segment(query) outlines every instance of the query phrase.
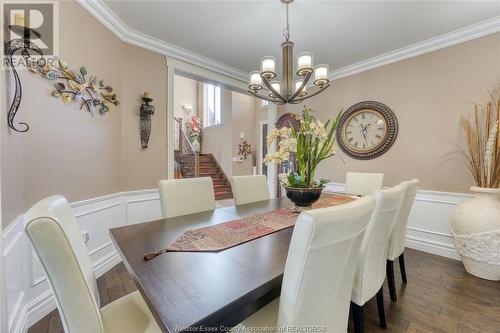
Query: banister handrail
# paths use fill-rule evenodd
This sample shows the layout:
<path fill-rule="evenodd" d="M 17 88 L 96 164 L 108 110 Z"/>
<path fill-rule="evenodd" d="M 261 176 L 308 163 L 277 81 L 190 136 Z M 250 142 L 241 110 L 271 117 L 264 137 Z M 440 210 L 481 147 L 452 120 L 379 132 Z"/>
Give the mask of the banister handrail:
<path fill-rule="evenodd" d="M 188 146 L 194 156 L 194 165 L 195 177 L 199 177 L 199 152 L 195 150 L 189 138 L 186 133 L 182 127 L 182 118 L 178 118 L 174 116 L 174 120 L 179 124 L 179 150 L 182 151 L 182 139 L 184 139 Z"/>

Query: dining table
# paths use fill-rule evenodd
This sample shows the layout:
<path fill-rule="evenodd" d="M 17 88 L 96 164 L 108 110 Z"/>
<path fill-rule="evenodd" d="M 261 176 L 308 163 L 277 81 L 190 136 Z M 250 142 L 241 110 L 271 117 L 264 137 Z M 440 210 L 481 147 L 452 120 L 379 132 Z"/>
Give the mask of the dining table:
<path fill-rule="evenodd" d="M 110 229 L 110 235 L 128 271 L 131 275 L 160 328 L 164 332 L 216 332 L 227 331 L 279 296 L 293 226 L 218 252 L 167 252 L 148 260 L 143 259 L 146 253 L 166 248 L 187 230 L 213 225 L 292 206 L 291 202 L 286 198 L 277 198 L 243 205 L 219 208 L 209 211 L 114 228 Z"/>

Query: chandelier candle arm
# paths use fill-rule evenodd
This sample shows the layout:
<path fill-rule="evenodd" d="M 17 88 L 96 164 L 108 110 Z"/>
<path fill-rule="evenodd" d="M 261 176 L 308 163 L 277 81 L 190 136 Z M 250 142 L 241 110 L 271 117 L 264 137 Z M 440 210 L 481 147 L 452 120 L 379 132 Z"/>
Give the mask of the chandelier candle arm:
<path fill-rule="evenodd" d="M 249 83 L 249 88 L 252 90 L 257 91 L 262 89 L 262 79 L 260 74 L 258 71 L 254 71 L 250 73 L 249 77 L 250 85 Z"/>
<path fill-rule="evenodd" d="M 303 97 L 288 101 L 288 103 L 293 104 L 297 104 L 303 101 L 320 93 L 330 86 L 330 83 L 326 83 L 323 87 L 318 87 L 318 90 L 313 93 Z"/>
<path fill-rule="evenodd" d="M 327 84 L 329 81 L 328 76 L 329 70 L 329 66 L 325 64 L 320 64 L 315 67 L 314 71 L 315 81 L 314 79 L 314 84 L 320 86 Z"/>
<path fill-rule="evenodd" d="M 267 77 L 262 75 L 262 80 L 264 83 L 264 84 L 266 87 L 275 98 L 273 99 L 273 103 L 277 99 L 285 103 L 288 101 L 279 93 L 279 92 L 275 90 L 271 83 L 268 79 Z M 257 97 L 259 97 L 258 95 Z"/>
<path fill-rule="evenodd" d="M 269 79 L 273 79 L 276 75 L 276 69 L 275 71 L 276 63 L 276 58 L 275 58 L 271 56 L 266 56 L 261 58 L 261 75 L 268 77 Z"/>
<path fill-rule="evenodd" d="M 306 88 L 307 83 L 308 83 L 312 73 L 311 72 L 307 72 L 309 73 L 306 73 L 301 85 L 300 85 L 299 89 L 296 89 L 295 93 L 289 98 L 289 102 L 290 102 L 296 99 L 296 97 L 304 97 L 304 99 L 306 99 L 310 96 L 307 96 L 307 92 L 305 92 L 305 86 Z M 305 93 L 306 94 L 302 94 L 304 91 Z"/>
<path fill-rule="evenodd" d="M 313 71 L 313 54 L 310 52 L 302 52 L 298 54 L 297 59 L 298 64 L 297 67 L 297 75 L 301 76 L 305 76 L 308 73 Z"/>

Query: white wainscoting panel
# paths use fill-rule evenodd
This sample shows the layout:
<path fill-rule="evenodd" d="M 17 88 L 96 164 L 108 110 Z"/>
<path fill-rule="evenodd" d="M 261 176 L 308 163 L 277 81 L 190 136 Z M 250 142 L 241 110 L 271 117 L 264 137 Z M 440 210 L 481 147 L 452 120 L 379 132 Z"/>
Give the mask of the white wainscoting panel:
<path fill-rule="evenodd" d="M 450 232 L 450 222 L 455 207 L 459 204 L 473 196 L 468 194 L 418 190 L 408 221 L 406 243 L 407 247 L 450 258 L 459 260 L 459 256 L 455 250 Z M 327 191 L 343 193 L 346 185 L 337 183 L 328 183 L 326 189 Z"/>
<path fill-rule="evenodd" d="M 24 223 L 21 215 L 2 232 L 4 269 L 5 299 L 9 333 L 24 333 L 32 325 L 56 307 L 53 296 L 37 258 L 24 232 Z M 109 235 L 109 228 L 130 224 L 141 223 L 158 219 L 162 216 L 158 190 L 147 190 L 119 193 L 78 202 L 71 204 L 82 233 L 88 233 L 88 248 L 94 267 L 96 276 L 100 276 L 121 261 Z M 409 219 L 407 234 L 407 246 L 431 253 L 457 259 L 449 229 L 450 218 L 456 205 L 471 197 L 467 194 L 425 191 L 418 191 Z M 326 191 L 344 192 L 344 184 L 328 183 Z"/>
<path fill-rule="evenodd" d="M 24 333 L 31 326 L 55 308 L 55 302 L 41 265 L 24 232 L 24 222 L 21 215 L 2 232 L 2 252 L 5 268 L 5 276 L 4 281 L 6 289 L 5 299 L 9 333 Z M 96 276 L 100 276 L 121 261 L 121 259 L 110 238 L 109 229 L 124 225 L 145 222 L 161 218 L 161 209 L 158 190 L 148 190 L 119 193 L 78 202 L 71 204 L 78 223 L 83 233 L 88 233 L 87 247 L 93 263 Z"/>

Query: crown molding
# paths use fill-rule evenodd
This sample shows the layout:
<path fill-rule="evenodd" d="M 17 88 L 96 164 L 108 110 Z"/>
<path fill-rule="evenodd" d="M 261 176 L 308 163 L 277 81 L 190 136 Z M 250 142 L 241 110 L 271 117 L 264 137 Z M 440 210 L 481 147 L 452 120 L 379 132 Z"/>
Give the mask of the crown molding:
<path fill-rule="evenodd" d="M 433 38 L 420 42 L 377 56 L 334 70 L 330 75 L 331 80 L 339 79 L 345 77 L 363 72 L 372 69 L 400 61 L 438 50 L 492 34 L 500 32 L 500 15 L 492 18 L 451 32 L 437 36 Z"/>
<path fill-rule="evenodd" d="M 227 65 L 204 56 L 142 33 L 130 28 L 101 0 L 78 0 L 78 3 L 89 12 L 100 22 L 105 26 L 122 41 L 166 56 L 173 59 L 188 63 L 237 80 L 247 82 L 248 78 L 248 73 L 231 66 Z"/>
<path fill-rule="evenodd" d="M 99 21 L 124 42 L 165 55 L 170 58 L 214 72 L 242 82 L 247 82 L 248 73 L 244 71 L 209 58 L 199 54 L 142 33 L 130 28 L 101 0 L 78 0 L 79 4 L 88 11 Z M 335 80 L 393 63 L 414 57 L 495 33 L 500 32 L 500 15 L 490 19 L 420 42 L 337 69 L 331 72 L 330 79 Z"/>

